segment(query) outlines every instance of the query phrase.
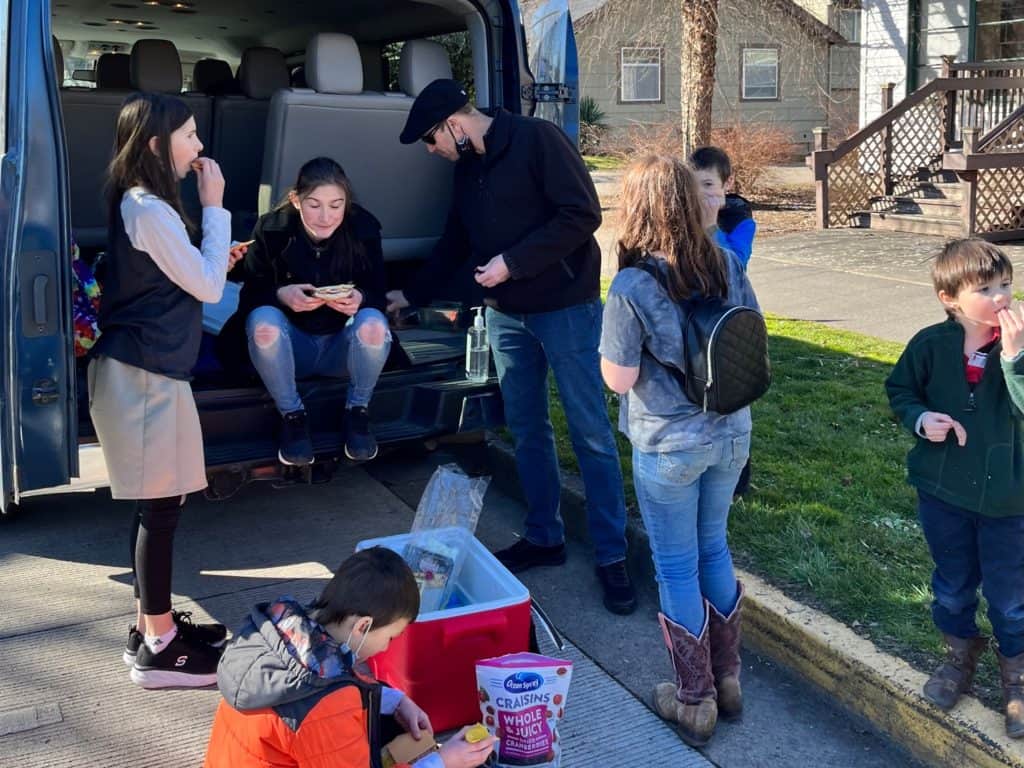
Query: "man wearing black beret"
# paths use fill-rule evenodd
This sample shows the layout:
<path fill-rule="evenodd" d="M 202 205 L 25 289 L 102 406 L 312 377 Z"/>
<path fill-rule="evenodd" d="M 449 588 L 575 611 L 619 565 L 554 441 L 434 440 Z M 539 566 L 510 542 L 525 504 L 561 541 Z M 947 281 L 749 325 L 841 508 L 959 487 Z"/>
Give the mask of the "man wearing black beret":
<path fill-rule="evenodd" d="M 455 163 L 452 205 L 444 232 L 427 263 L 404 290 L 388 292 L 389 311 L 428 304 L 468 260 L 484 293 L 488 332 L 503 397 L 507 423 L 514 437 L 516 461 L 528 508 L 524 538 L 496 555 L 513 572 L 540 566 L 565 563 L 564 526 L 559 512 L 560 482 L 553 432 L 548 411 L 547 382 L 549 368 L 553 370 L 586 490 L 589 527 L 606 608 L 615 613 L 631 613 L 636 607 L 635 593 L 626 570 L 625 510 L 618 452 L 607 413 L 598 355 L 602 310 L 599 291 L 600 251 L 593 234 L 602 221 L 597 194 L 581 157 L 561 129 L 549 122 L 499 110 L 493 118 L 476 111 L 460 83 L 447 79 L 434 81 L 417 96 L 399 140 L 404 144 L 423 141 L 428 151 Z"/>

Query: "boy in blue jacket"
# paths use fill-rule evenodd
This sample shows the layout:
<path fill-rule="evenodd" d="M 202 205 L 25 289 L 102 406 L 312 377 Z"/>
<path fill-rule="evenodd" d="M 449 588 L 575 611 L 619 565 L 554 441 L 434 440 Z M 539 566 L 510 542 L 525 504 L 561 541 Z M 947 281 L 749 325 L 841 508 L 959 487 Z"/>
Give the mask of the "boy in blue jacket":
<path fill-rule="evenodd" d="M 935 290 L 947 313 L 947 321 L 924 328 L 913 337 L 885 383 L 890 403 L 900 422 L 918 438 L 907 459 L 908 482 L 917 488 L 919 520 L 934 563 L 932 616 L 947 645 L 947 657 L 924 684 L 924 698 L 947 711 L 971 688 L 978 658 L 988 644 L 975 623 L 979 585 L 989 604 L 988 613 L 998 645 L 1007 734 L 1012 738 L 1024 737 L 1024 457 L 1024 308 L 1012 306 L 1012 263 L 998 247 L 976 238 L 948 242 L 931 269 Z"/>
<path fill-rule="evenodd" d="M 719 216 L 713 234 L 719 246 L 734 253 L 745 270 L 751 257 L 753 240 L 756 232 L 756 227 L 749 202 L 741 196 L 730 191 L 735 184 L 730 158 L 724 150 L 714 146 L 705 146 L 693 151 L 689 161 L 704 195 L 718 200 Z"/>

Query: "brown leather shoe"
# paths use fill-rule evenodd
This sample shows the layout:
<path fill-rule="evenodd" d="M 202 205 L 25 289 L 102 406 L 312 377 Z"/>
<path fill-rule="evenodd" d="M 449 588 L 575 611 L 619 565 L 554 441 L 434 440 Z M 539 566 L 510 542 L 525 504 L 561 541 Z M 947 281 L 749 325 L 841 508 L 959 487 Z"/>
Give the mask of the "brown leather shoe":
<path fill-rule="evenodd" d="M 654 692 L 654 702 L 656 710 L 663 718 L 677 723 L 680 736 L 687 744 L 697 747 L 705 746 L 713 735 L 717 720 L 717 710 L 707 620 L 699 638 L 695 637 L 682 626 L 673 622 L 663 614 L 658 613 L 659 620 L 675 673 L 676 683 L 662 683 L 657 685 Z"/>
<path fill-rule="evenodd" d="M 741 583 L 737 582 L 738 593 L 737 602 L 728 617 L 724 616 L 708 602 L 711 661 L 717 695 L 717 703 L 718 713 L 723 719 L 734 720 L 741 718 L 743 708 L 742 693 L 739 679 L 741 667 L 740 651 L 741 645 L 741 610 L 744 594 L 744 589 Z"/>
<path fill-rule="evenodd" d="M 945 660 L 932 674 L 924 685 L 923 694 L 926 699 L 945 711 L 952 709 L 962 694 L 970 691 L 974 679 L 978 658 L 988 645 L 988 638 L 980 636 L 965 639 L 943 634 L 947 649 L 947 655 Z"/>
<path fill-rule="evenodd" d="M 1006 732 L 1009 737 L 1016 739 L 1024 737 L 1024 653 L 1008 658 L 997 652 L 1001 675 Z"/>

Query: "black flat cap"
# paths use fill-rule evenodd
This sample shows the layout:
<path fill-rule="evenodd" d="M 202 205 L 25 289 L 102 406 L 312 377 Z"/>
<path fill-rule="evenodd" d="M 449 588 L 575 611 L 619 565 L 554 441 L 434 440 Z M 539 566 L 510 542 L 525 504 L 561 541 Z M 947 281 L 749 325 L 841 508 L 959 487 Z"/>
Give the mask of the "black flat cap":
<path fill-rule="evenodd" d="M 436 125 L 456 112 L 468 103 L 468 96 L 464 87 L 453 79 L 438 79 L 431 82 L 416 98 L 412 106 L 400 138 L 401 144 L 411 144 L 417 141 Z"/>

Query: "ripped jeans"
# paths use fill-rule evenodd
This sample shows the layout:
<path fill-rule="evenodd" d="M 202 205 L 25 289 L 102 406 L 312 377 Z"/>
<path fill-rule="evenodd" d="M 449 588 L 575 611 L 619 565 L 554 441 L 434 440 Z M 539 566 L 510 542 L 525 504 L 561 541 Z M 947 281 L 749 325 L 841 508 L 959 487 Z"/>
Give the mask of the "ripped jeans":
<path fill-rule="evenodd" d="M 388 356 L 392 340 L 385 316 L 378 309 L 362 308 L 353 316 L 342 330 L 334 334 L 318 335 L 307 334 L 290 323 L 286 315 L 276 307 L 267 305 L 255 308 L 247 318 L 246 327 L 250 357 L 280 413 L 284 414 L 304 408 L 295 383 L 297 379 L 318 375 L 334 377 L 349 377 L 346 408 L 367 406 Z M 384 325 L 384 338 L 380 345 L 369 344 L 360 337 L 360 330 L 374 321 Z M 257 344 L 257 330 L 277 330 L 270 343 Z"/>

